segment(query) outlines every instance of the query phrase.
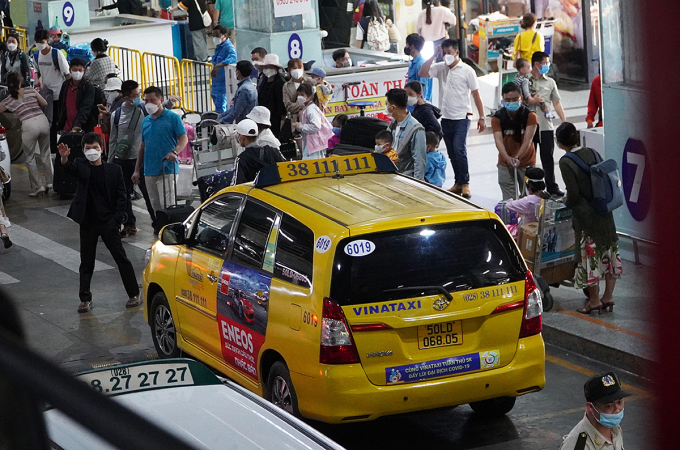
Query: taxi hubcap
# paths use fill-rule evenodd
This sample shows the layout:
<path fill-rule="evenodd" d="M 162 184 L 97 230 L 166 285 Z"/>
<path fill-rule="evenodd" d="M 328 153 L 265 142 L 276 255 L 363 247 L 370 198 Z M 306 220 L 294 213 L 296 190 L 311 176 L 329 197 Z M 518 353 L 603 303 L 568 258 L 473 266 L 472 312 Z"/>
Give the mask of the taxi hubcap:
<path fill-rule="evenodd" d="M 272 399 L 273 404 L 283 409 L 292 414 L 293 413 L 292 400 L 289 387 L 284 379 L 280 377 L 276 377 L 273 384 L 272 390 L 273 394 Z"/>
<path fill-rule="evenodd" d="M 155 319 L 155 335 L 157 343 L 164 354 L 169 355 L 174 351 L 175 345 L 176 332 L 174 324 L 174 321 L 170 312 L 164 305 L 160 305 L 156 310 Z"/>

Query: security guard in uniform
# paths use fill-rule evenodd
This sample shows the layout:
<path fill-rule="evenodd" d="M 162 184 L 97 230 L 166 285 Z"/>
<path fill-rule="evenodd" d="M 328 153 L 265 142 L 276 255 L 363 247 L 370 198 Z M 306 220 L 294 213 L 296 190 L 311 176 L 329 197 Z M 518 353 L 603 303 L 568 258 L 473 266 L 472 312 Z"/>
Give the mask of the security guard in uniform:
<path fill-rule="evenodd" d="M 632 394 L 622 389 L 617 375 L 613 372 L 609 372 L 596 375 L 587 381 L 584 386 L 585 397 L 587 402 L 585 416 L 571 431 L 564 440 L 560 450 L 623 450 L 622 430 L 619 425 L 624 416 L 624 398 Z"/>

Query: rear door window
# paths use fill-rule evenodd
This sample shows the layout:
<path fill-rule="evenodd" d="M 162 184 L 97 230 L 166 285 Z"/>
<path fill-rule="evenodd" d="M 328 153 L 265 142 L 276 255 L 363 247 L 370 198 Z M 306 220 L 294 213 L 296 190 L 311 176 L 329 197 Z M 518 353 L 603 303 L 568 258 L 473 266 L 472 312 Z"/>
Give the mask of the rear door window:
<path fill-rule="evenodd" d="M 274 275 L 279 278 L 299 286 L 306 287 L 311 287 L 314 249 L 314 234 L 312 230 L 297 220 L 285 214 L 284 213 L 279 230 L 276 251 L 276 259 L 274 271 Z"/>
<path fill-rule="evenodd" d="M 506 230 L 501 229 L 502 225 L 494 221 L 486 220 L 454 223 L 389 231 L 346 238 L 338 244 L 335 256 L 331 289 L 331 297 L 342 305 L 350 305 L 379 302 L 434 294 L 436 290 L 413 290 L 407 288 L 417 286 L 440 286 L 451 292 L 509 283 L 524 280 L 522 259 Z"/>
<path fill-rule="evenodd" d="M 233 255 L 231 259 L 235 262 L 240 264 L 258 269 L 262 269 L 264 259 L 270 232 L 277 219 L 277 214 L 273 211 L 266 207 L 249 199 L 246 204 L 238 226 L 234 242 Z"/>
<path fill-rule="evenodd" d="M 242 202 L 242 196 L 236 196 L 224 195 L 209 203 L 201 210 L 195 234 L 195 243 L 196 247 L 216 254 L 223 258 L 226 256 L 231 230 L 239 208 Z"/>

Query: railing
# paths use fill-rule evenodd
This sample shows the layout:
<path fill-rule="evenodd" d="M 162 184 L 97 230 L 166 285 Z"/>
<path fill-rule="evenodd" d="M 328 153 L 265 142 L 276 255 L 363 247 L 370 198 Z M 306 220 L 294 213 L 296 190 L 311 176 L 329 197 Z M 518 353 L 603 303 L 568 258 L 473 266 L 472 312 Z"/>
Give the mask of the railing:
<path fill-rule="evenodd" d="M 26 28 L 18 27 L 8 27 L 4 26 L 2 29 L 2 41 L 6 41 L 7 38 L 11 32 L 13 32 L 19 35 L 19 48 L 23 51 L 27 51 L 28 37 L 27 39 L 28 34 L 28 30 Z"/>
<path fill-rule="evenodd" d="M 185 59 L 180 62 L 180 68 L 182 76 L 181 83 L 184 109 L 190 112 L 204 112 L 214 110 L 211 95 L 211 76 L 212 64 Z"/>
<path fill-rule="evenodd" d="M 180 69 L 179 61 L 174 57 L 150 53 L 144 53 L 142 56 L 144 76 L 143 87 L 155 86 L 160 88 L 166 98 L 171 95 L 176 96 L 182 96 L 181 80 L 183 79 Z"/>
<path fill-rule="evenodd" d="M 634 256 L 635 260 L 635 265 L 641 265 L 639 254 L 638 242 L 640 242 L 651 245 L 656 246 L 657 244 L 656 242 L 646 239 L 637 237 L 621 232 L 617 232 L 618 236 L 630 239 L 633 243 Z"/>
<path fill-rule="evenodd" d="M 145 71 L 141 52 L 136 50 L 119 47 L 111 46 L 108 52 L 109 55 L 114 61 L 121 71 L 120 77 L 124 80 L 135 80 L 142 86 L 146 86 L 145 79 Z"/>

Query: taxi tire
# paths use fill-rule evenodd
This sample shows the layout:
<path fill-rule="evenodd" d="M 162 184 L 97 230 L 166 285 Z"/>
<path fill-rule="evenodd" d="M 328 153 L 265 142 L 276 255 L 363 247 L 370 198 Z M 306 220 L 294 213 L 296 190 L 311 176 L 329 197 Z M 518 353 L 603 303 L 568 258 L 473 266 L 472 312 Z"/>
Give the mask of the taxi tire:
<path fill-rule="evenodd" d="M 158 292 L 153 296 L 150 313 L 150 319 L 152 339 L 157 353 L 161 359 L 176 358 L 180 357 L 181 353 L 178 347 L 177 340 L 177 330 L 174 318 L 165 295 L 163 292 Z M 165 349 L 163 349 L 158 341 L 157 332 L 157 325 L 165 326 L 169 325 L 174 332 L 166 336 L 171 341 L 165 340 L 164 346 L 168 346 L 172 342 L 172 351 L 169 352 Z M 168 317 L 172 321 L 168 325 Z M 167 327 L 165 331 L 170 331 Z M 157 314 L 159 315 L 157 323 Z"/>
<path fill-rule="evenodd" d="M 276 406 L 281 408 L 299 418 L 301 417 L 298 407 L 298 402 L 296 392 L 291 380 L 289 370 L 284 361 L 277 361 L 272 366 L 270 370 L 267 386 L 267 400 Z M 277 394 L 274 390 L 281 390 L 281 388 L 286 390 L 281 394 Z M 288 404 L 280 404 L 279 401 L 288 402 Z"/>
<path fill-rule="evenodd" d="M 495 418 L 503 416 L 512 410 L 515 404 L 516 397 L 500 397 L 471 403 L 470 406 L 476 414 L 484 418 Z"/>

